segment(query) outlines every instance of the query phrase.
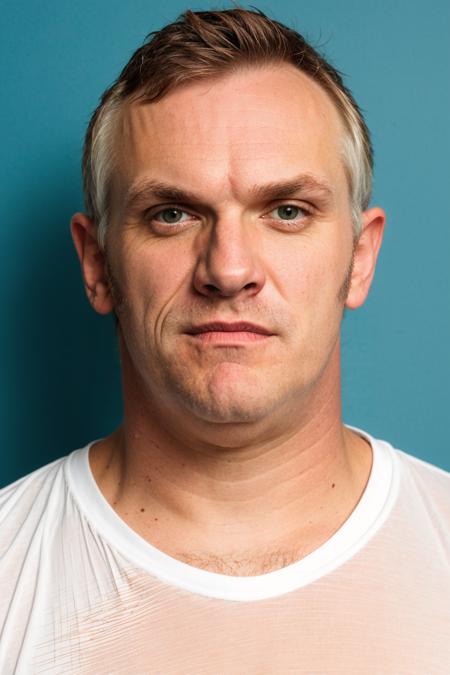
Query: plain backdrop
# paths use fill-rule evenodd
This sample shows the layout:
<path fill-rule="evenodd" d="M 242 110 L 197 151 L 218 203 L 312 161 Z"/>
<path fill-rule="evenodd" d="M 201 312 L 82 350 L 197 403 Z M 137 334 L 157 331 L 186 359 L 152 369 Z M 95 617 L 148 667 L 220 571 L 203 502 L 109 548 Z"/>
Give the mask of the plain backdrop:
<path fill-rule="evenodd" d="M 23 0 L 19 3 L 3 0 L 1 7 L 0 63 L 2 140 L 0 197 L 1 419 L 0 484 L 4 484 L 112 430 L 121 419 L 120 373 L 113 320 L 95 315 L 85 299 L 78 264 L 69 235 L 69 217 L 82 207 L 80 163 L 82 140 L 88 120 L 101 95 L 148 33 L 175 19 L 183 10 L 231 7 L 203 2 L 190 5 L 174 0 L 157 3 L 140 0 Z M 387 209 L 388 223 L 379 265 L 369 300 L 362 309 L 347 313 L 343 328 L 343 397 L 345 422 L 362 428 L 427 461 L 450 470 L 450 452 L 447 437 L 450 379 L 450 181 L 450 86 L 450 3 L 446 0 L 418 1 L 309 0 L 302 2 L 259 2 L 259 9 L 299 30 L 339 69 L 363 109 L 373 137 L 376 161 L 373 202 Z"/>

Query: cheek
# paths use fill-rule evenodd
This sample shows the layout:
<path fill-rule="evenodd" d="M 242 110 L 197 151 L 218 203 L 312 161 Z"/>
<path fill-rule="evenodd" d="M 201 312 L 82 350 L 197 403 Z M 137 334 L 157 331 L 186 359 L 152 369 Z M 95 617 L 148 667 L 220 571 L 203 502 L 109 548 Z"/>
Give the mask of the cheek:
<path fill-rule="evenodd" d="M 170 306 L 172 300 L 186 280 L 186 276 L 191 266 L 191 262 L 183 251 L 176 251 L 172 247 L 152 246 L 130 247 L 121 260 L 119 271 L 122 288 L 126 298 L 128 307 L 135 313 L 154 314 L 158 315 L 163 312 L 165 307 Z"/>
<path fill-rule="evenodd" d="M 280 293 L 289 304 L 299 305 L 299 312 L 309 306 L 317 308 L 322 304 L 328 305 L 336 302 L 346 272 L 346 258 L 339 250 L 328 245 L 321 246 L 314 243 L 301 241 L 298 245 L 293 245 L 271 253 L 270 260 L 271 276 Z"/>

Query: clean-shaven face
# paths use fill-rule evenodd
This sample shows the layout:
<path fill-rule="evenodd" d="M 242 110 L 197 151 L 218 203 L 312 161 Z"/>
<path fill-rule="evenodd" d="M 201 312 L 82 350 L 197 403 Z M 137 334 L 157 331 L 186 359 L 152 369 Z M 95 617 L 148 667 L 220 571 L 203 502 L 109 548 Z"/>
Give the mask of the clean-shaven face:
<path fill-rule="evenodd" d="M 338 359 L 340 325 L 343 309 L 342 291 L 352 260 L 353 241 L 348 184 L 342 159 L 342 124 L 330 99 L 313 81 L 289 65 L 248 69 L 222 78 L 190 84 L 172 91 L 156 104 L 129 104 L 120 124 L 120 144 L 106 250 L 117 301 L 116 310 L 132 376 L 151 401 L 157 401 L 210 422 L 254 422 L 280 409 L 291 410 L 319 387 L 324 374 Z"/>

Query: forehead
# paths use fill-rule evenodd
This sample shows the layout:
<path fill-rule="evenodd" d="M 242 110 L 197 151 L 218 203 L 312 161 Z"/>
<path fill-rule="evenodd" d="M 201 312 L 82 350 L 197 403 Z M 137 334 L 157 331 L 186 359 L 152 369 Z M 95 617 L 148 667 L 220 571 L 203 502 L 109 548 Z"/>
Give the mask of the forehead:
<path fill-rule="evenodd" d="M 246 69 L 220 78 L 187 84 L 172 91 L 157 103 L 145 104 L 134 102 L 126 106 L 121 117 L 118 130 L 119 161 L 116 168 L 117 186 L 121 195 L 144 179 L 162 180 L 180 185 L 187 190 L 217 195 L 224 199 L 235 197 L 249 186 L 273 180 L 289 180 L 292 176 L 304 172 L 335 185 L 346 184 L 342 155 L 342 123 L 333 103 L 320 86 L 292 66 L 283 64 L 279 66 Z"/>

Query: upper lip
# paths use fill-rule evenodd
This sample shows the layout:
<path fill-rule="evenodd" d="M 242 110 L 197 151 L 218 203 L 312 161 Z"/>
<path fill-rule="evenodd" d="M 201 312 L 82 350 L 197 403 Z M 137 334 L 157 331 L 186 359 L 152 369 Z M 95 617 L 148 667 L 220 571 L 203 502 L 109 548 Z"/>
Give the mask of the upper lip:
<path fill-rule="evenodd" d="M 252 332 L 267 335 L 274 335 L 271 331 L 262 326 L 247 322 L 234 322 L 230 323 L 221 321 L 216 321 L 194 326 L 187 332 L 190 334 L 196 334 L 215 331 L 220 332 Z"/>

